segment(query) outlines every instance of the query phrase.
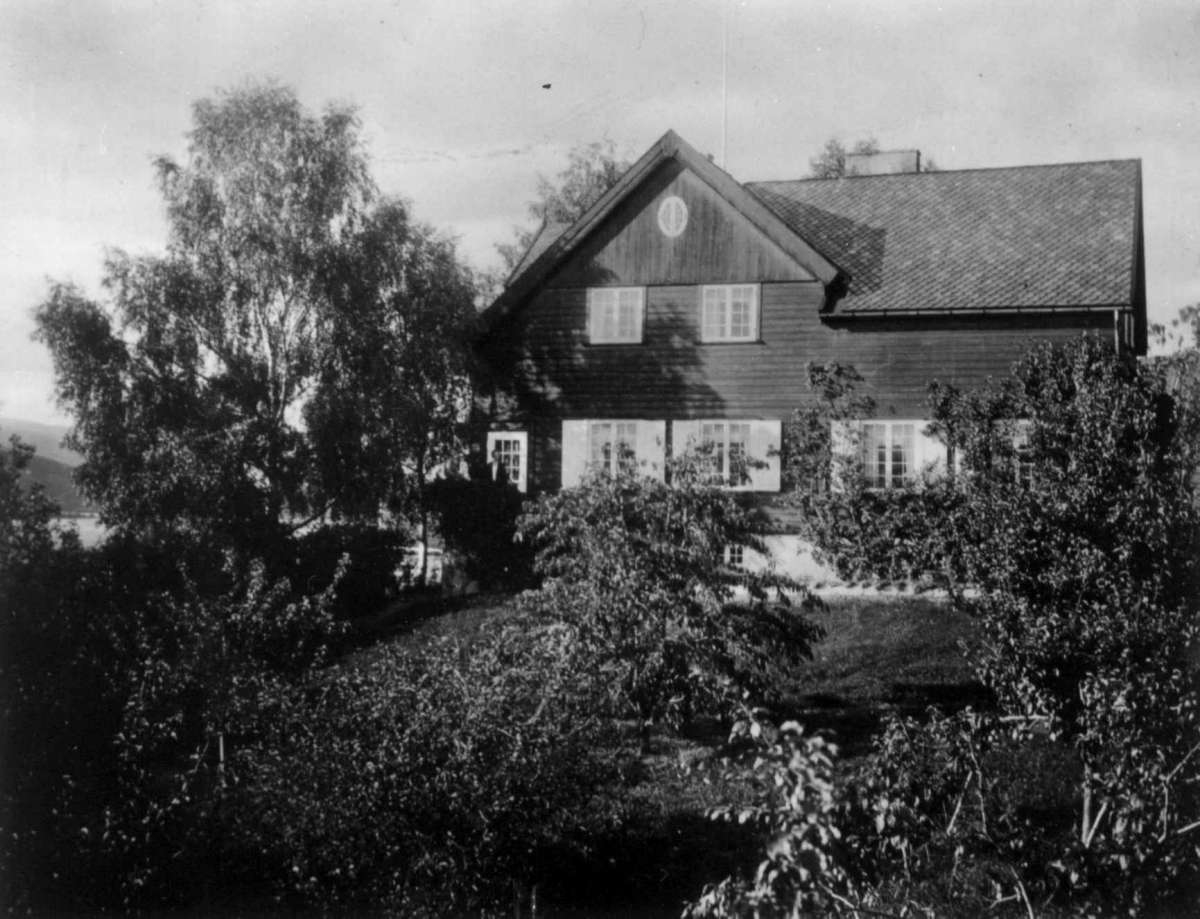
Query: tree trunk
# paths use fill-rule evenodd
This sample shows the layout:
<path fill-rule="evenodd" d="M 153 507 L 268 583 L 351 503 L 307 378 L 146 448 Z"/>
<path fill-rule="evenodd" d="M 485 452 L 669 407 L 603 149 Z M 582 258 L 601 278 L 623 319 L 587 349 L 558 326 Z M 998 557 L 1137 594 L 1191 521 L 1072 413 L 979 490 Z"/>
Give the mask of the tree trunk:
<path fill-rule="evenodd" d="M 420 524 L 421 556 L 421 568 L 419 582 L 422 588 L 427 587 L 428 575 L 429 542 L 428 525 L 428 515 L 425 497 L 425 467 L 424 456 L 419 456 L 416 463 L 418 512 Z"/>
<path fill-rule="evenodd" d="M 1086 848 L 1091 837 L 1092 809 L 1092 791 L 1089 777 L 1085 768 L 1082 786 L 1082 812 L 1080 832 L 1080 839 Z"/>

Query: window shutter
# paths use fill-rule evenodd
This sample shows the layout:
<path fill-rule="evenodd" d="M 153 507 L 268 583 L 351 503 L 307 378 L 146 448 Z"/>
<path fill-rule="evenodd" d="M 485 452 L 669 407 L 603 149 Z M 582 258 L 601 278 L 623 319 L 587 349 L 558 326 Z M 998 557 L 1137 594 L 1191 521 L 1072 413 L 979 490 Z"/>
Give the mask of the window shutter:
<path fill-rule="evenodd" d="M 916 450 L 916 459 L 918 472 L 923 474 L 928 469 L 934 477 L 941 477 L 946 474 L 948 453 L 946 445 L 937 437 L 926 433 L 927 422 L 919 422 Z"/>
<path fill-rule="evenodd" d="M 665 469 L 666 421 L 638 420 L 637 425 L 637 436 L 636 451 L 640 474 L 663 480 Z"/>
<path fill-rule="evenodd" d="M 561 468 L 563 488 L 574 487 L 581 482 L 588 465 L 588 421 L 572 419 L 562 421 L 562 457 Z"/>
<path fill-rule="evenodd" d="M 843 470 L 846 464 L 854 462 L 859 459 L 858 442 L 860 438 L 860 427 L 855 421 L 833 420 L 831 424 L 831 464 L 830 485 L 831 491 L 840 492 L 845 488 Z"/>
<path fill-rule="evenodd" d="M 701 435 L 701 422 L 693 420 L 677 420 L 671 422 L 672 428 L 672 457 L 679 457 L 699 446 Z"/>
<path fill-rule="evenodd" d="M 781 422 L 777 420 L 759 420 L 750 422 L 749 457 L 756 462 L 767 462 L 766 466 L 752 466 L 749 470 L 752 490 L 760 492 L 779 492 L 781 485 L 780 471 L 781 467 L 780 445 L 781 441 Z"/>

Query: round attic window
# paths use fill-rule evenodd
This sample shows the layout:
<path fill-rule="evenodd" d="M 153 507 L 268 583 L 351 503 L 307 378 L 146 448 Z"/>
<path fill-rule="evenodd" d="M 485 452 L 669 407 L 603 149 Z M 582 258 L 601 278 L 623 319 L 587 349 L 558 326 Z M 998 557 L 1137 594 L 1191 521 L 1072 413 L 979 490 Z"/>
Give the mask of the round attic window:
<path fill-rule="evenodd" d="M 659 207 L 657 217 L 659 228 L 665 236 L 673 238 L 679 236 L 686 227 L 688 216 L 687 206 L 679 196 L 670 196 L 663 200 Z"/>

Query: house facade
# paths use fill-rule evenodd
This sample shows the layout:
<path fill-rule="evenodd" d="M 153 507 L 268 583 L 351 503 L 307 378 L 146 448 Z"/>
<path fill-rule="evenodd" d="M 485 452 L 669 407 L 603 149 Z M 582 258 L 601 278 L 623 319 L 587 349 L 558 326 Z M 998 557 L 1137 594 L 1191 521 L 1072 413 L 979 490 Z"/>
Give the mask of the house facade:
<path fill-rule="evenodd" d="M 916 172 L 917 156 L 888 154 L 860 165 L 868 174 L 836 179 L 740 183 L 669 131 L 578 222 L 543 228 L 501 295 L 483 314 L 478 349 L 495 382 L 485 449 L 494 466 L 528 493 L 573 486 L 590 466 L 611 467 L 632 457 L 648 474 L 661 475 L 670 456 L 702 442 L 725 471 L 742 455 L 764 462 L 730 486 L 769 499 L 780 491 L 780 430 L 795 408 L 810 400 L 808 364 L 834 362 L 855 367 L 878 411 L 862 428 L 869 474 L 886 488 L 946 459 L 943 445 L 925 434 L 927 385 L 934 379 L 968 388 L 1000 375 L 1037 339 L 1071 339 L 1086 331 L 1112 336 L 1118 347 L 1141 355 L 1147 346 L 1139 162 L 1133 160 L 944 172 Z"/>

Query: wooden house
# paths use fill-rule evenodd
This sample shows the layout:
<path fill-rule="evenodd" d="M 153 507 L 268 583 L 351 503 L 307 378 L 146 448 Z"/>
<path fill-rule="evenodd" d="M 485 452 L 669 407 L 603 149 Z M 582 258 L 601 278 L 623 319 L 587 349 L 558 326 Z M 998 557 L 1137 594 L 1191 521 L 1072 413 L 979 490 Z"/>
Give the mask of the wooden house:
<path fill-rule="evenodd" d="M 915 152 L 863 158 L 850 178 L 740 183 L 669 131 L 573 226 L 545 226 L 497 299 L 483 314 L 479 350 L 498 388 L 484 450 L 520 489 L 533 493 L 573 485 L 591 464 L 615 465 L 622 450 L 633 452 L 644 470 L 661 476 L 667 458 L 692 443 L 709 443 L 722 464 L 741 453 L 767 462 L 736 487 L 767 497 L 780 490 L 780 426 L 808 398 L 808 364 L 834 361 L 856 368 L 878 411 L 862 430 L 882 460 L 873 471 L 881 488 L 896 484 L 944 457 L 944 449 L 925 433 L 926 385 L 935 378 L 967 388 L 1004 374 L 1035 339 L 1069 339 L 1087 330 L 1111 336 L 1121 348 L 1144 354 L 1147 336 L 1139 160 L 920 173 Z"/>

